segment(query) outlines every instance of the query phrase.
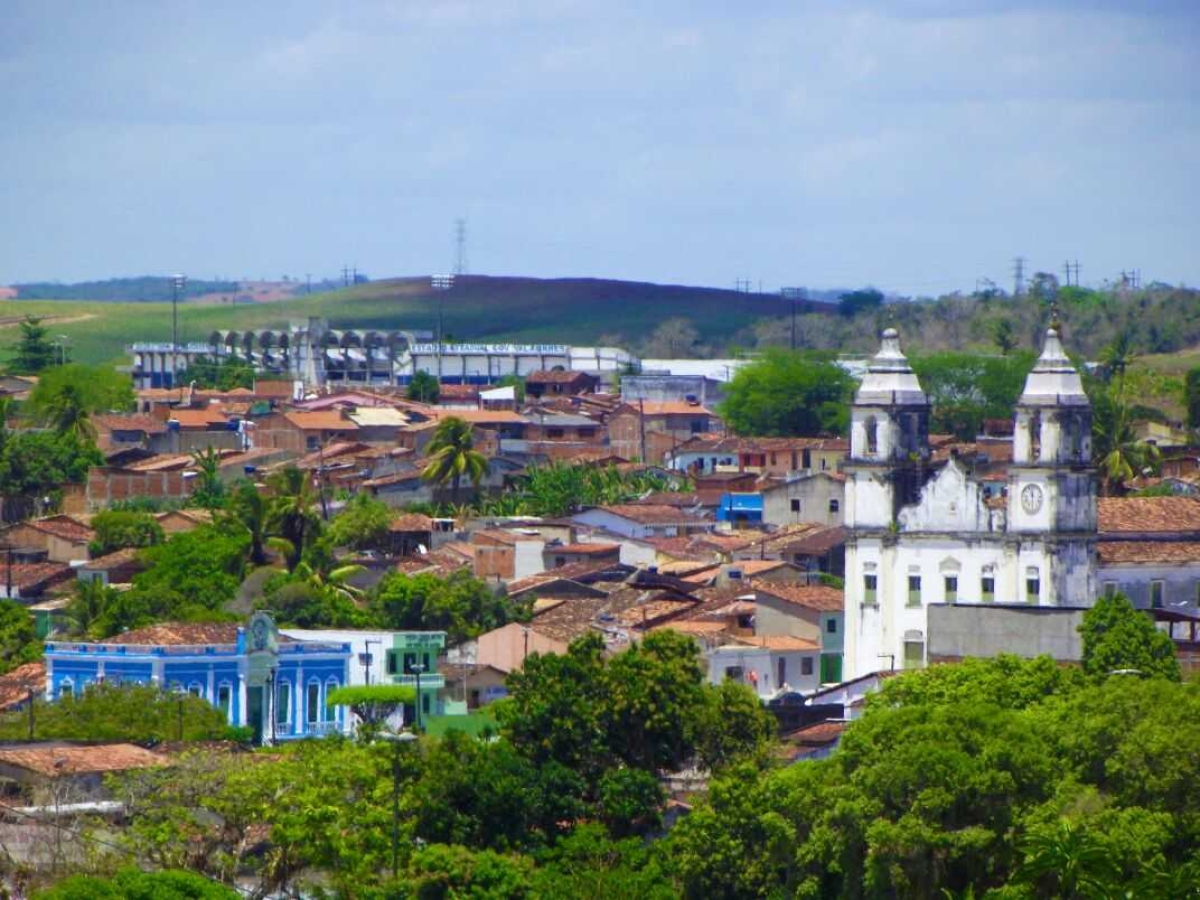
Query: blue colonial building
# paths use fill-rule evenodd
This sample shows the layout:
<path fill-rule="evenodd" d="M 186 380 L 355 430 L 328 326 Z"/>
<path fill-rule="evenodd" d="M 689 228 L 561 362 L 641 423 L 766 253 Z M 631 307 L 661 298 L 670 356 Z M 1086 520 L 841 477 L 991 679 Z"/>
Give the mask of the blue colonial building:
<path fill-rule="evenodd" d="M 280 635 L 270 615 L 257 612 L 245 627 L 235 623 L 189 623 L 159 624 L 128 632 L 101 642 L 47 642 L 45 651 L 47 699 L 54 700 L 100 682 L 132 682 L 156 684 L 167 690 L 187 691 L 221 709 L 232 725 L 252 728 L 256 742 L 269 743 L 350 731 L 346 709 L 325 704 L 330 691 L 350 683 L 351 644 L 339 642 L 296 640 Z"/>

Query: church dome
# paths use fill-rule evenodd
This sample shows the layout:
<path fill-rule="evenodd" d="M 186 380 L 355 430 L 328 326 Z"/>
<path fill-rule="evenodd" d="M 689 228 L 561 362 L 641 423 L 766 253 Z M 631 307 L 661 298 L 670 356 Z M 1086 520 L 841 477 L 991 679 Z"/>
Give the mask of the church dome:
<path fill-rule="evenodd" d="M 899 336 L 895 328 L 889 327 L 883 332 L 880 351 L 872 358 L 855 397 L 855 403 L 859 405 L 927 405 L 928 401 L 917 378 L 900 347 Z"/>
<path fill-rule="evenodd" d="M 1090 405 L 1078 372 L 1066 355 L 1057 330 L 1053 325 L 1047 329 L 1043 351 L 1027 378 L 1024 389 L 1018 403 L 1027 406 L 1086 406 Z"/>

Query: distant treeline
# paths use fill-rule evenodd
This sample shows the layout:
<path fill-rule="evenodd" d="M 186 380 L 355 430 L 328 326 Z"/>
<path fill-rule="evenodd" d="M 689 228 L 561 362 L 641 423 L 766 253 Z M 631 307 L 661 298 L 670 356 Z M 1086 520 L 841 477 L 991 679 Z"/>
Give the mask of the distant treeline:
<path fill-rule="evenodd" d="M 67 284 L 51 282 L 38 282 L 12 285 L 18 292 L 18 298 L 24 300 L 82 300 L 138 302 L 159 302 L 172 300 L 172 280 L 170 276 L 142 276 L 133 278 L 123 278 Z M 234 293 L 240 290 L 239 282 L 230 281 L 188 280 L 178 298 L 194 297 L 214 293 Z"/>

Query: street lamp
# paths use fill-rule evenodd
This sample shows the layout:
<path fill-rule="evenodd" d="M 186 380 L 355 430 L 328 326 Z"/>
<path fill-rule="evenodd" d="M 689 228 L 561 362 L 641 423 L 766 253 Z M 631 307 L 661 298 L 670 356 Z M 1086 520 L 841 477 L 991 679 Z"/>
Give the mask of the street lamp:
<path fill-rule="evenodd" d="M 186 276 L 178 273 L 171 277 L 172 289 L 172 363 L 171 374 L 173 387 L 177 371 L 178 337 L 177 305 L 179 295 L 183 290 L 186 283 Z"/>
<path fill-rule="evenodd" d="M 421 732 L 421 703 L 422 699 L 421 694 L 421 675 L 426 669 L 424 664 L 413 662 L 408 667 L 409 671 L 415 675 L 416 683 L 416 698 L 414 727 L 416 731 Z"/>
<path fill-rule="evenodd" d="M 392 873 L 393 879 L 398 879 L 399 823 L 400 765 L 400 754 L 401 746 L 408 746 L 419 739 L 411 732 L 396 733 L 384 731 L 379 733 L 380 738 L 392 744 L 393 750 L 392 772 L 393 776 L 393 812 L 392 835 Z"/>

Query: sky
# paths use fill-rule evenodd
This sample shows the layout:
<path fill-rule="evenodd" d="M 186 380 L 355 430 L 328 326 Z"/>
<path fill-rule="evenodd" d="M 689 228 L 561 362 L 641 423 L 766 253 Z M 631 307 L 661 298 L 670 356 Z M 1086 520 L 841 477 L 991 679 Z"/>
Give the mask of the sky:
<path fill-rule="evenodd" d="M 195 278 L 335 277 L 346 264 L 374 278 L 453 271 L 456 219 L 465 218 L 468 272 L 543 277 L 587 276 L 730 287 L 740 278 L 764 289 L 873 285 L 911 295 L 973 290 L 983 277 L 1010 289 L 1015 256 L 1030 274 L 1078 260 L 1085 286 L 1138 268 L 1143 281 L 1200 284 L 1200 1 L 1020 0 L 581 2 L 570 0 L 291 0 L 104 0 L 4 0 L 0 14 L 0 284 L 184 272 Z"/>

